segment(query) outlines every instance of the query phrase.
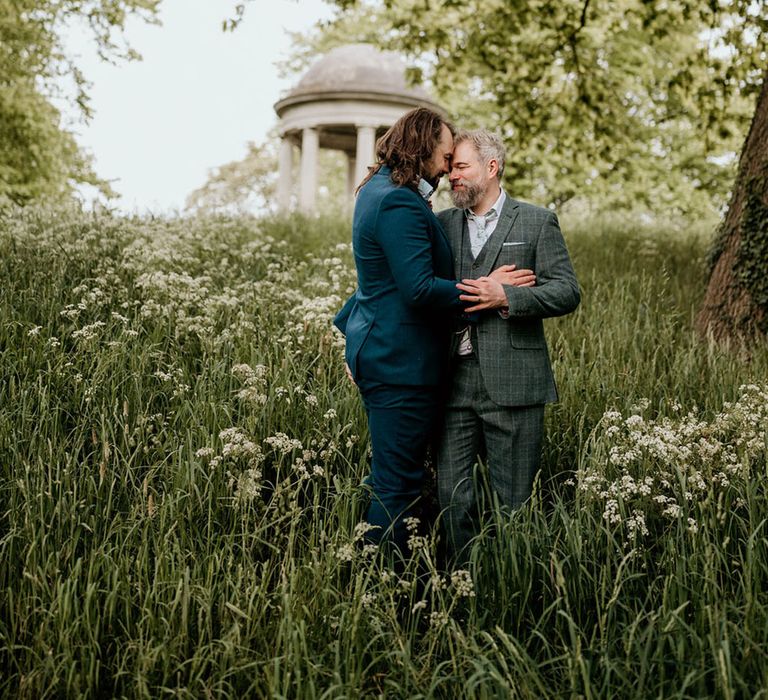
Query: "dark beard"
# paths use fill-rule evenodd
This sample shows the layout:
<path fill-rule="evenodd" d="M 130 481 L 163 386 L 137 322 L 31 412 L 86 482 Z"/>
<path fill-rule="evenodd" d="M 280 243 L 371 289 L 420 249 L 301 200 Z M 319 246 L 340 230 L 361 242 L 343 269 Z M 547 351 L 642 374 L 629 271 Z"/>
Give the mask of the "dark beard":
<path fill-rule="evenodd" d="M 423 176 L 423 179 L 429 183 L 434 189 L 437 189 L 442 175 L 438 175 L 433 177 Z"/>
<path fill-rule="evenodd" d="M 450 194 L 454 206 L 462 209 L 473 208 L 481 199 L 485 192 L 485 188 L 480 184 L 473 184 L 462 181 L 463 190 L 458 190 L 451 189 Z"/>

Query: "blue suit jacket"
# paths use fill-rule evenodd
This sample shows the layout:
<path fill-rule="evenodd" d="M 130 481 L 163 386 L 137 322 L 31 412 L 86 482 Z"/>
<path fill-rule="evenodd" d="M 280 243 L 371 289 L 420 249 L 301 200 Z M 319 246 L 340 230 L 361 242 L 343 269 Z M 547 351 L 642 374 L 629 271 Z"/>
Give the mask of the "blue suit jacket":
<path fill-rule="evenodd" d="M 382 167 L 359 191 L 354 211 L 352 239 L 359 287 L 334 319 L 334 323 L 346 336 L 346 360 L 355 379 L 398 385 L 435 385 L 444 380 L 448 362 L 452 315 L 462 307 L 453 275 L 452 253 L 441 225 L 425 201 L 415 190 L 393 185 L 388 167 Z"/>

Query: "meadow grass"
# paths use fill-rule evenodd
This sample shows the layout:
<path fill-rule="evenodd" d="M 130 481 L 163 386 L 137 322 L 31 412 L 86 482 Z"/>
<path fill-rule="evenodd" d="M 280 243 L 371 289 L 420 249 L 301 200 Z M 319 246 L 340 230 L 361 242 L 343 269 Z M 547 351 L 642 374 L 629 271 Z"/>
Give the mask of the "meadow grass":
<path fill-rule="evenodd" d="M 493 511 L 476 542 L 470 572 L 443 570 L 434 537 L 412 537 L 412 558 L 397 572 L 361 544 L 368 448 L 364 415 L 355 389 L 343 377 L 343 340 L 331 329 L 331 316 L 354 286 L 347 222 L 330 218 L 152 220 L 29 208 L 0 216 L 0 694 L 15 697 L 409 697 L 739 698 L 768 696 L 768 561 L 766 473 L 768 349 L 722 349 L 699 339 L 692 330 L 694 312 L 705 287 L 708 232 L 650 229 L 601 222 L 569 226 L 565 232 L 584 295 L 576 314 L 546 323 L 561 401 L 548 408 L 542 471 L 530 504 L 511 515 Z"/>

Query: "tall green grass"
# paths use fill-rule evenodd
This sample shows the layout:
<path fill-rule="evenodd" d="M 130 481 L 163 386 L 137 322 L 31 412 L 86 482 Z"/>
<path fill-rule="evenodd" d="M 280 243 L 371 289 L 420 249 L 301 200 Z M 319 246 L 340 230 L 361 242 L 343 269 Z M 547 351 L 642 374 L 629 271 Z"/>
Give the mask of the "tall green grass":
<path fill-rule="evenodd" d="M 755 409 L 754 431 L 763 447 L 738 448 L 739 466 L 727 485 L 711 480 L 674 518 L 646 511 L 647 536 L 630 532 L 630 497 L 620 503 L 621 523 L 607 521 L 603 502 L 582 489 L 586 473 L 622 476 L 607 456 L 616 443 L 602 416 L 611 408 L 628 417 L 647 398 L 647 422 L 697 410 L 702 422 L 712 421 L 742 394 L 740 385 L 767 382 L 768 352 L 763 345 L 745 353 L 707 345 L 693 334 L 692 317 L 705 285 L 706 234 L 591 223 L 565 229 L 584 296 L 576 314 L 546 323 L 561 401 L 548 409 L 542 472 L 531 504 L 510 516 L 497 512 L 488 519 L 473 553 L 471 574 L 441 570 L 434 540 L 414 540 L 415 553 L 402 571 L 392 571 L 360 543 L 368 440 L 360 400 L 342 372 L 342 345 L 329 320 L 354 283 L 346 222 L 329 219 L 125 219 L 60 211 L 30 210 L 3 215 L 0 234 L 0 694 L 15 697 L 547 697 L 765 697 L 768 693 L 768 578 L 765 414 Z M 646 456 L 634 463 L 635 475 L 652 477 L 668 467 Z M 680 483 L 669 487 L 684 495 L 689 474 L 677 467 Z"/>

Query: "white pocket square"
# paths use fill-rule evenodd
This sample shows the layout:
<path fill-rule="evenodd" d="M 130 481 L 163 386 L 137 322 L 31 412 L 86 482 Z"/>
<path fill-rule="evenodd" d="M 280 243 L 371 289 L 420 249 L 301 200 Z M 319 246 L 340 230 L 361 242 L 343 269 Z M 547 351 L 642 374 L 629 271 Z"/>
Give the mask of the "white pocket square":
<path fill-rule="evenodd" d="M 527 243 L 523 241 L 508 241 L 503 243 L 503 246 L 515 246 L 524 245 Z"/>

